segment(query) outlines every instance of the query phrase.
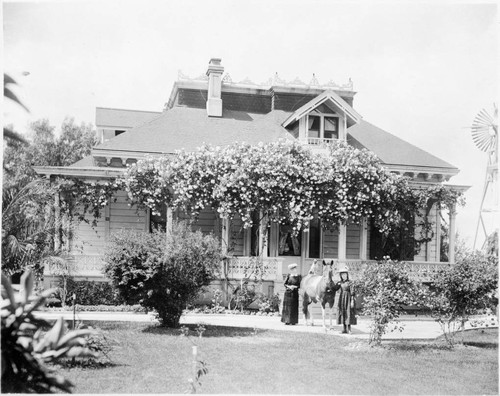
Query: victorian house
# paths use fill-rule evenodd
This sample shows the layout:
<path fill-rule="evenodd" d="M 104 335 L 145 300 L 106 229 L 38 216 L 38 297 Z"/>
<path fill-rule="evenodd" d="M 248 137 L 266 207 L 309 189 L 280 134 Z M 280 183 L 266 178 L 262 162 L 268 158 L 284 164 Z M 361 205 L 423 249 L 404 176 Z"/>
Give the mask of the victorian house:
<path fill-rule="evenodd" d="M 110 180 L 120 174 L 127 164 L 132 164 L 148 155 L 175 155 L 176 150 L 194 150 L 203 143 L 221 146 L 232 144 L 237 141 L 255 144 L 274 141 L 281 138 L 298 140 L 319 153 L 325 150 L 325 145 L 337 139 L 345 140 L 354 147 L 367 149 L 376 154 L 386 169 L 410 177 L 415 187 L 447 182 L 459 172 L 457 168 L 427 152 L 368 122 L 355 109 L 353 85 L 320 84 L 315 77 L 307 84 L 297 80 L 288 83 L 279 79 L 277 75 L 260 85 L 247 80 L 236 83 L 225 73 L 220 59 L 211 59 L 205 75 L 192 79 L 180 73 L 162 112 L 148 112 L 122 109 L 96 108 L 96 125 L 100 142 L 92 151 L 91 155 L 68 167 L 37 167 L 37 172 L 48 177 L 69 176 L 88 181 Z M 301 272 L 306 274 L 314 258 L 334 259 L 337 263 L 346 263 L 354 271 L 362 264 L 381 257 L 378 248 L 378 233 L 366 220 L 360 225 L 340 226 L 338 231 L 323 230 L 318 221 L 311 223 L 309 228 L 296 238 L 292 237 L 286 226 L 273 225 L 267 230 L 269 242 L 264 252 L 267 268 L 266 281 L 270 292 L 283 282 L 282 275 L 291 262 L 297 263 Z M 149 232 L 153 224 L 162 224 L 167 228 L 172 220 L 186 218 L 185 214 L 165 208 L 161 216 L 154 216 L 148 211 L 138 211 L 127 204 L 125 191 L 118 194 L 116 202 L 110 202 L 96 227 L 81 222 L 71 241 L 55 241 L 59 245 L 64 242 L 70 246 L 78 277 L 91 280 L 104 280 L 101 270 L 103 253 L 107 240 L 112 233 L 122 228 L 130 228 Z M 240 279 L 244 267 L 251 259 L 254 233 L 243 228 L 237 219 L 226 225 L 210 208 L 206 208 L 191 226 L 206 233 L 213 232 L 223 240 L 233 258 L 225 270 L 230 279 Z M 422 245 L 420 251 L 407 259 L 422 276 L 441 265 L 440 249 L 441 227 L 438 208 L 433 207 L 427 215 L 433 226 L 432 239 Z M 449 261 L 454 262 L 455 211 L 451 208 L 449 218 Z M 46 268 L 46 279 L 51 280 L 50 268 Z M 463 186 L 449 186 L 464 191 Z"/>

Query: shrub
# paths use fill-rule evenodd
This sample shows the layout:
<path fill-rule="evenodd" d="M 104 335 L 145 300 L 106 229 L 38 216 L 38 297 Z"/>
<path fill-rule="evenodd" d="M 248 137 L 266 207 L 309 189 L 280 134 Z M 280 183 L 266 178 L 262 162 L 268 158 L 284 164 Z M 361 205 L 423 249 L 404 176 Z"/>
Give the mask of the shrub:
<path fill-rule="evenodd" d="M 453 265 L 449 265 L 435 274 L 432 280 L 433 291 L 429 293 L 427 304 L 431 310 L 432 315 L 441 326 L 445 338 L 450 345 L 454 345 L 456 332 L 461 329 L 463 334 L 465 324 L 472 315 L 494 311 L 498 302 L 495 293 L 497 289 L 498 275 L 498 257 L 487 255 L 477 252 L 473 253 L 465 251 L 457 255 L 457 262 Z"/>
<path fill-rule="evenodd" d="M 70 278 L 66 281 L 67 292 L 66 305 L 72 305 L 72 295 L 76 294 L 76 303 L 83 305 L 119 305 L 125 302 L 121 297 L 117 289 L 113 287 L 113 285 L 107 282 L 81 281 L 76 281 Z"/>
<path fill-rule="evenodd" d="M 169 327 L 177 327 L 183 310 L 187 305 L 195 300 L 202 287 L 207 286 L 218 270 L 222 259 L 221 245 L 217 238 L 211 235 L 205 236 L 200 232 L 192 232 L 185 223 L 175 223 L 167 237 L 164 232 L 156 231 L 151 234 L 128 230 L 123 230 L 113 236 L 107 247 L 105 257 L 105 271 L 108 277 L 119 291 L 122 297 L 129 303 L 136 301 L 147 309 L 155 309 L 161 325 Z"/>
<path fill-rule="evenodd" d="M 270 297 L 263 295 L 262 295 L 258 298 L 259 304 L 259 311 L 265 313 L 273 312 L 277 312 L 279 311 L 280 299 L 278 294 L 276 294 Z"/>
<path fill-rule="evenodd" d="M 355 282 L 355 286 L 364 296 L 363 314 L 370 315 L 373 317 L 370 327 L 370 332 L 369 343 L 372 344 L 380 345 L 383 336 L 389 328 L 391 331 L 398 330 L 402 331 L 403 325 L 397 320 L 404 309 L 404 306 L 413 305 L 422 305 L 424 301 L 425 290 L 420 283 L 412 280 L 409 274 L 408 269 L 405 263 L 392 261 L 388 258 L 384 258 L 384 261 L 376 265 L 372 265 L 365 267 L 360 278 Z"/>
<path fill-rule="evenodd" d="M 95 355 L 86 347 L 84 337 L 94 333 L 88 330 L 71 331 L 66 333 L 66 325 L 61 317 L 48 332 L 42 333 L 41 326 L 49 326 L 47 322 L 34 317 L 33 312 L 40 306 L 44 304 L 46 298 L 52 294 L 54 290 L 45 291 L 38 297 L 34 299 L 30 297 L 33 287 L 33 276 L 31 271 L 24 274 L 21 281 L 23 288 L 19 302 L 16 298 L 9 280 L 2 274 L 1 278 L 2 290 L 1 335 L 2 366 L 1 387 L 1 393 L 48 393 L 58 390 L 69 392 L 73 384 L 44 365 L 66 357 L 91 356 Z"/>
<path fill-rule="evenodd" d="M 237 286 L 233 293 L 232 301 L 230 301 L 230 307 L 232 302 L 234 302 L 234 309 L 240 309 L 241 312 L 246 309 L 247 309 L 250 304 L 256 299 L 257 293 L 254 285 L 249 286 L 246 282 L 243 285 Z"/>

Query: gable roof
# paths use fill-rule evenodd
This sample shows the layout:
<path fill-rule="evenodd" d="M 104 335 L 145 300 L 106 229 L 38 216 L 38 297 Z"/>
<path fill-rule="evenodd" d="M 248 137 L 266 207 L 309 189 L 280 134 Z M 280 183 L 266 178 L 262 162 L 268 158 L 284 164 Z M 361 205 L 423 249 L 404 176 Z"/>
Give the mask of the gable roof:
<path fill-rule="evenodd" d="M 283 122 L 283 126 L 285 127 L 301 118 L 308 113 L 323 103 L 328 102 L 341 111 L 346 114 L 347 120 L 352 125 L 361 121 L 361 115 L 354 110 L 348 103 L 337 94 L 331 90 L 327 90 L 314 98 L 302 106 L 294 112 Z"/>
<path fill-rule="evenodd" d="M 147 123 L 132 129 L 94 148 L 93 155 L 99 155 L 99 150 L 143 152 L 154 153 L 173 153 L 177 150 L 183 149 L 189 151 L 193 150 L 205 143 L 209 143 L 215 146 L 229 145 L 237 141 L 253 144 L 272 141 L 282 138 L 293 139 L 286 129 L 279 125 L 291 114 L 283 111 L 272 111 L 266 114 L 256 114 L 240 111 L 224 110 L 222 117 L 208 117 L 205 109 L 182 107 L 173 107 Z"/>
<path fill-rule="evenodd" d="M 130 110 L 96 107 L 96 127 L 117 127 L 132 128 L 148 122 L 162 114 L 161 112 Z"/>
<path fill-rule="evenodd" d="M 358 124 L 354 125 L 347 129 L 347 141 L 353 146 L 359 148 L 365 148 L 375 153 L 380 160 L 385 164 L 389 165 L 426 167 L 433 168 L 444 168 L 458 172 L 458 168 L 419 148 L 403 140 L 398 137 L 379 128 L 363 120 Z"/>

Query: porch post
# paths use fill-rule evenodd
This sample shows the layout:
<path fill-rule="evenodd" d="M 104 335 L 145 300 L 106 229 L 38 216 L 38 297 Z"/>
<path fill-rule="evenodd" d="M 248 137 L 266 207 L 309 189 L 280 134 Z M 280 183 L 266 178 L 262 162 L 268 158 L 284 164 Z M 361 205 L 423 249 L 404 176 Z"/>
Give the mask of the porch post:
<path fill-rule="evenodd" d="M 221 236 L 222 250 L 223 254 L 227 254 L 228 253 L 229 243 L 229 219 L 227 218 L 222 218 L 222 225 Z"/>
<path fill-rule="evenodd" d="M 338 259 L 341 260 L 346 260 L 346 253 L 347 233 L 347 226 L 343 224 L 339 224 L 339 235 L 338 244 L 339 242 L 338 251 Z"/>
<path fill-rule="evenodd" d="M 264 258 L 268 257 L 267 250 L 267 244 L 265 244 L 265 240 L 267 237 L 267 243 L 269 243 L 269 236 L 265 234 L 267 230 L 267 224 L 268 220 L 267 216 L 263 216 L 262 212 L 260 212 L 260 218 L 262 219 L 260 223 L 259 238 L 259 253 L 261 253 L 263 258 Z"/>
<path fill-rule="evenodd" d="M 61 223 L 60 202 L 60 198 L 59 191 L 56 191 L 54 197 L 54 203 L 55 211 L 54 215 L 55 219 L 55 223 L 54 244 L 54 250 L 57 251 L 61 248 L 61 240 L 60 236 L 61 228 Z"/>
<path fill-rule="evenodd" d="M 363 218 L 361 223 L 360 226 L 360 253 L 359 258 L 362 260 L 367 260 L 367 255 L 368 227 L 367 218 Z"/>
<path fill-rule="evenodd" d="M 441 259 L 441 217 L 440 210 L 437 206 L 436 209 L 436 213 L 435 230 L 436 246 L 435 261 L 440 263 Z"/>
<path fill-rule="evenodd" d="M 455 204 L 454 204 L 449 207 L 449 238 L 448 259 L 449 263 L 455 263 L 455 259 L 456 227 L 456 208 Z"/>

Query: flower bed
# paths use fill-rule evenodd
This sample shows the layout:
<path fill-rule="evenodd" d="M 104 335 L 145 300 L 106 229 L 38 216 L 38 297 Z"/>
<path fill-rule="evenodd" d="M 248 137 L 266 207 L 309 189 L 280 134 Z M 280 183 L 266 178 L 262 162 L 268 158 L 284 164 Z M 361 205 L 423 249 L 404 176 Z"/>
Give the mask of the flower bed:
<path fill-rule="evenodd" d="M 220 306 L 212 308 L 206 307 L 196 307 L 189 309 L 184 310 L 182 314 L 217 314 L 240 315 L 244 315 L 265 316 L 280 316 L 279 312 L 261 312 L 263 311 L 244 309 L 243 311 L 239 310 L 230 310 Z"/>
<path fill-rule="evenodd" d="M 76 304 L 76 312 L 124 312 L 143 313 L 147 313 L 145 309 L 139 305 L 84 305 Z M 46 308 L 46 311 L 51 312 L 70 311 L 74 310 L 72 306 L 65 307 L 52 307 Z"/>

